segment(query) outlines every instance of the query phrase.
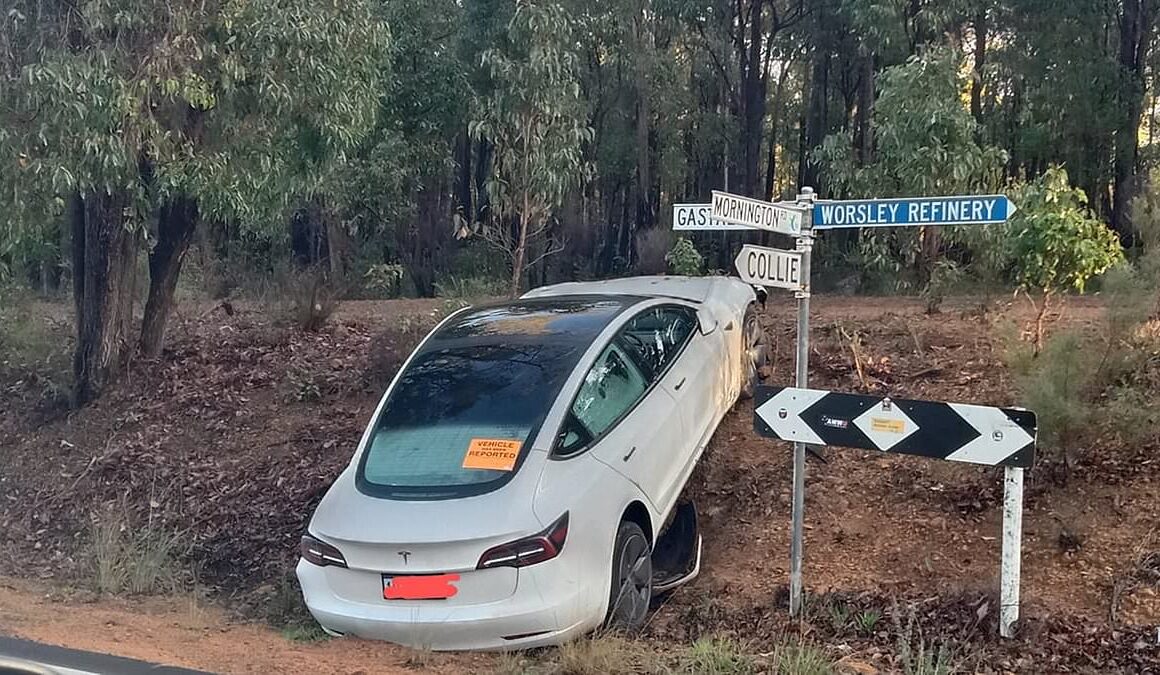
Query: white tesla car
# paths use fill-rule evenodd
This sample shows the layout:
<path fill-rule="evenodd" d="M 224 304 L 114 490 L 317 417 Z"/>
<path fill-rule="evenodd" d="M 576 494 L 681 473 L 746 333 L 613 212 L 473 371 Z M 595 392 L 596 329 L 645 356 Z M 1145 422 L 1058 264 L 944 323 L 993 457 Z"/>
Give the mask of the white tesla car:
<path fill-rule="evenodd" d="M 605 625 L 631 628 L 643 623 L 653 594 L 692 578 L 699 568 L 700 545 L 693 508 L 677 500 L 722 417 L 741 395 L 750 391 L 765 353 L 752 287 L 732 278 L 646 277 L 542 287 L 519 299 L 492 306 L 466 308 L 446 318 L 416 348 L 387 389 L 351 461 L 318 505 L 303 539 L 297 573 L 308 608 L 324 630 L 439 650 L 525 648 L 558 643 Z"/>

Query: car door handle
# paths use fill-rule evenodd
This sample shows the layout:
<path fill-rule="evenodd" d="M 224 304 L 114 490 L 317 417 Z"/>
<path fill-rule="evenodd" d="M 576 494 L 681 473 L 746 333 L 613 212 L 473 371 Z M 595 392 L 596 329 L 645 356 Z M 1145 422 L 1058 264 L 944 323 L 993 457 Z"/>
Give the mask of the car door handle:
<path fill-rule="evenodd" d="M 636 446 L 633 446 L 628 452 L 628 453 L 623 456 L 623 461 L 627 461 L 632 457 L 636 450 Z"/>
<path fill-rule="evenodd" d="M 680 389 L 685 383 L 687 378 L 683 378 L 674 386 L 674 390 L 680 390 Z"/>

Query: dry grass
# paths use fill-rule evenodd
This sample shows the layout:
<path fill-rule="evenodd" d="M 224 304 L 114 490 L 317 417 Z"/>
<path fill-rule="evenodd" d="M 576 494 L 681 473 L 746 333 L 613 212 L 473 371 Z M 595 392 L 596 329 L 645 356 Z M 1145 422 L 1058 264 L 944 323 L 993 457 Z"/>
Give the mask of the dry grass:
<path fill-rule="evenodd" d="M 177 560 L 181 554 L 182 536 L 151 522 L 142 527 L 135 526 L 126 518 L 124 504 L 99 510 L 94 516 L 91 525 L 90 553 L 93 573 L 92 582 L 96 591 L 103 593 L 157 594 L 173 592 L 179 587 L 182 575 Z"/>

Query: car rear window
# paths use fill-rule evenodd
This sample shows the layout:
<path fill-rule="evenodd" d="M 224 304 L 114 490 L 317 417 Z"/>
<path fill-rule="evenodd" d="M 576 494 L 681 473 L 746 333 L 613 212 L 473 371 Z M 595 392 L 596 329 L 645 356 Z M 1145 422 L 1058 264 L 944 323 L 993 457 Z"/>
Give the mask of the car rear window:
<path fill-rule="evenodd" d="M 372 495 L 393 498 L 432 499 L 469 496 L 498 488 L 519 470 L 533 438 L 585 345 L 547 342 L 535 343 L 476 344 L 456 347 L 435 347 L 421 353 L 408 365 L 375 423 L 369 446 L 360 461 L 357 477 L 360 489 Z"/>

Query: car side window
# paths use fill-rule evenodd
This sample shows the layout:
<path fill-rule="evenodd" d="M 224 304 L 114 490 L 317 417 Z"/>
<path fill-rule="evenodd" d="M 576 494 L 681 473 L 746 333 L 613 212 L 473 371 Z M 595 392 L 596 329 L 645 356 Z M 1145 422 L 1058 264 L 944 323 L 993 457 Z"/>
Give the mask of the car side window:
<path fill-rule="evenodd" d="M 651 308 L 631 319 L 622 331 L 620 338 L 625 347 L 646 372 L 647 376 L 651 381 L 664 372 L 683 347 L 697 325 L 696 314 L 692 309 L 680 306 L 663 305 Z"/>
<path fill-rule="evenodd" d="M 605 349 L 585 376 L 570 410 L 569 418 L 562 429 L 559 448 L 563 453 L 577 450 L 609 429 L 629 410 L 637 403 L 649 387 L 649 381 L 630 357 L 615 340 Z"/>

